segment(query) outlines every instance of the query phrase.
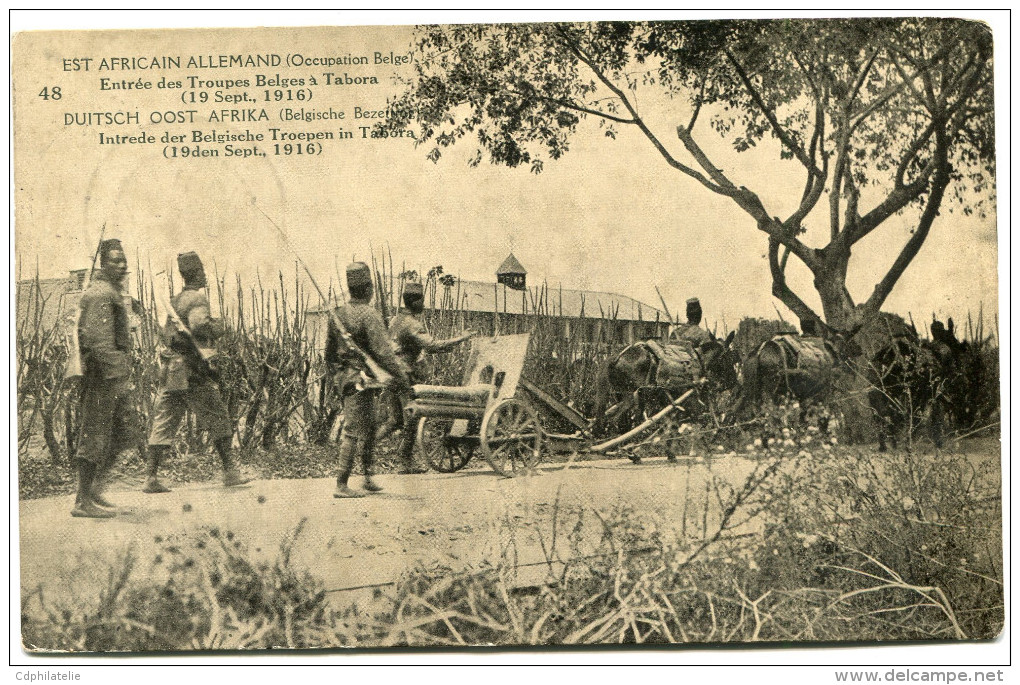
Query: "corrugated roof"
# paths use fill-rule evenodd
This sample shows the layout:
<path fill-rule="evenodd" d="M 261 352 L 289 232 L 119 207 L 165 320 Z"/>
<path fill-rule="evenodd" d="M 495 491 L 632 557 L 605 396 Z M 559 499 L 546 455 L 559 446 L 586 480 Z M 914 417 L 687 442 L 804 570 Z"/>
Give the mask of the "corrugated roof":
<path fill-rule="evenodd" d="M 526 270 L 516 257 L 511 252 L 497 270 L 496 275 L 515 274 L 527 274 Z"/>
<path fill-rule="evenodd" d="M 447 287 L 440 285 L 434 296 L 431 284 L 425 293 L 425 309 L 459 309 L 471 312 L 497 312 L 517 315 L 538 313 L 569 318 L 613 318 L 623 321 L 669 321 L 665 312 L 627 296 L 608 292 L 579 290 L 547 286 L 535 286 L 519 291 L 489 282 L 460 280 Z M 315 307 L 309 312 L 320 312 L 327 308 Z"/>
<path fill-rule="evenodd" d="M 56 278 L 52 279 L 26 280 L 16 283 L 16 326 L 31 326 L 38 320 L 41 329 L 45 331 L 53 327 L 56 322 L 66 320 L 75 314 L 82 291 L 71 289 L 72 284 L 69 278 Z"/>
<path fill-rule="evenodd" d="M 548 286 L 534 286 L 522 291 L 511 290 L 500 285 L 476 281 L 461 281 L 448 289 L 450 300 L 457 299 L 459 284 L 460 308 L 469 311 L 510 313 L 514 314 L 539 313 L 570 318 L 590 317 L 597 318 L 603 317 L 624 320 L 655 321 L 657 313 L 660 320 L 667 321 L 665 313 L 653 307 L 627 296 L 608 292 L 578 290 Z M 426 306 L 432 301 L 427 295 Z"/>

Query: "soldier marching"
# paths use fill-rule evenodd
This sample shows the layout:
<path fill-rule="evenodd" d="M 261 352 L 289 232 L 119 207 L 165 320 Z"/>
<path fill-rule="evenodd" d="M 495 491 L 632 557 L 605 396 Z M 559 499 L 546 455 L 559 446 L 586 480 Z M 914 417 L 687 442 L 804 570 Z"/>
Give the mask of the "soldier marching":
<path fill-rule="evenodd" d="M 170 492 L 158 479 L 159 466 L 167 460 L 177 431 L 188 409 L 192 411 L 200 427 L 206 430 L 220 458 L 224 485 L 228 487 L 242 485 L 250 481 L 240 474 L 232 454 L 233 427 L 218 387 L 219 373 L 216 364 L 215 342 L 224 334 L 222 324 L 211 316 L 209 301 L 203 290 L 207 285 L 204 267 L 197 253 L 189 252 L 178 255 L 178 267 L 184 282 L 183 289 L 169 302 L 174 312 L 168 312 L 162 332 L 161 368 L 159 388 L 153 408 L 152 428 L 149 437 L 144 492 L 154 494 Z"/>
<path fill-rule="evenodd" d="M 424 293 L 419 283 L 409 283 L 403 296 L 404 308 L 392 321 L 391 331 L 373 305 L 373 277 L 367 264 L 354 262 L 345 271 L 350 300 L 331 314 L 324 358 L 343 405 L 344 419 L 339 448 L 335 498 L 351 498 L 383 490 L 373 479 L 376 438 L 403 428 L 399 450 L 403 473 L 425 472 L 412 461 L 416 435 L 402 409 L 411 396 L 411 384 L 421 378 L 420 360 L 423 354 L 447 351 L 471 338 L 472 331 L 448 340 L 437 340 L 426 331 L 422 318 Z M 79 347 L 84 368 L 81 399 L 82 429 L 74 459 L 79 483 L 72 516 L 111 519 L 117 508 L 103 496 L 103 485 L 117 457 L 131 442 L 139 427 L 132 410 L 131 361 L 133 346 L 121 289 L 128 265 L 119 239 L 103 240 L 99 250 L 99 272 L 81 299 Z M 206 431 L 220 459 L 224 487 L 234 487 L 251 481 L 242 475 L 232 451 L 233 424 L 221 394 L 216 346 L 224 331 L 222 323 L 211 316 L 204 265 L 196 252 L 178 254 L 177 263 L 184 285 L 168 304 L 169 309 L 160 329 L 158 386 L 145 453 L 145 494 L 163 494 L 171 491 L 159 478 L 160 469 L 170 460 L 177 431 L 189 409 L 195 417 L 199 428 Z M 382 388 L 386 387 L 391 419 L 382 428 L 376 425 L 376 410 Z M 362 490 L 353 489 L 348 482 L 357 461 L 365 474 Z M 366 357 L 373 360 L 386 378 L 375 378 L 366 366 Z"/>
<path fill-rule="evenodd" d="M 328 330 L 325 357 L 327 365 L 333 372 L 343 403 L 344 422 L 339 450 L 339 465 L 334 498 L 362 497 L 364 493 L 350 488 L 348 484 L 356 457 L 361 462 L 364 476 L 363 489 L 368 492 L 379 492 L 383 488 L 373 481 L 374 450 L 377 430 L 375 406 L 380 390 L 366 376 L 363 362 L 350 346 L 343 344 L 342 332 L 332 316 Z M 396 355 L 389 342 L 384 321 L 379 313 L 371 304 L 373 293 L 373 279 L 369 267 L 360 261 L 347 266 L 346 277 L 350 298 L 347 304 L 336 309 L 335 316 L 354 345 L 377 362 L 392 378 L 390 389 L 397 395 L 405 395 L 410 392 L 409 368 Z"/>

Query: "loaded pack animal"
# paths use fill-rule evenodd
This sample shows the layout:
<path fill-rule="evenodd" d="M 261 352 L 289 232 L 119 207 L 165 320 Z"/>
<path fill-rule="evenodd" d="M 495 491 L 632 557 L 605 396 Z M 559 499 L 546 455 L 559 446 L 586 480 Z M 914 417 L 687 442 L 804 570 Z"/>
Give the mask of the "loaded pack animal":
<path fill-rule="evenodd" d="M 862 386 L 871 412 L 875 418 L 880 451 L 885 451 L 890 440 L 895 447 L 896 437 L 910 419 L 912 431 L 923 416 L 928 415 L 933 442 L 941 446 L 943 425 L 962 346 L 949 330 L 936 321 L 932 327 L 934 341 L 922 340 L 913 327 L 892 315 L 882 315 L 862 332 L 859 328 L 844 336 L 832 330 L 828 339 L 788 333 L 777 335 L 759 345 L 743 362 L 742 381 L 736 415 L 746 416 L 766 402 L 791 398 L 801 403 L 803 413 L 812 405 L 820 405 L 830 398 L 840 376 L 847 379 L 846 388 Z M 818 427 L 826 431 L 827 418 L 821 414 Z"/>
<path fill-rule="evenodd" d="M 894 447 L 905 426 L 912 435 L 924 417 L 928 417 L 932 440 L 937 447 L 942 447 L 946 422 L 960 418 L 964 411 L 956 400 L 962 379 L 962 361 L 968 346 L 956 339 L 953 321 L 948 319 L 948 328 L 935 319 L 931 326 L 932 340 L 921 339 L 912 327 L 905 333 L 897 335 L 873 357 L 866 372 L 870 386 L 868 396 L 869 403 L 878 421 L 879 450 L 884 452 L 888 440 Z"/>
<path fill-rule="evenodd" d="M 606 425 L 612 430 L 628 429 L 638 419 L 662 408 L 692 387 L 698 389 L 698 400 L 702 404 L 714 393 L 734 388 L 738 381 L 736 366 L 739 358 L 731 348 L 734 333 L 722 341 L 713 339 L 696 347 L 686 343 L 661 343 L 655 340 L 646 340 L 629 345 L 612 360 L 608 368 L 608 385 L 620 400 L 605 416 Z"/>
<path fill-rule="evenodd" d="M 782 401 L 786 397 L 801 403 L 801 420 L 805 419 L 810 407 L 823 405 L 830 395 L 835 384 L 835 376 L 840 370 L 841 356 L 834 345 L 820 337 L 801 335 L 794 333 L 780 333 L 760 344 L 743 362 L 741 369 L 742 380 L 736 409 L 732 416 L 744 417 L 757 412 L 765 403 Z M 818 418 L 819 429 L 824 433 L 828 430 L 828 416 L 823 413 Z M 766 432 L 761 438 L 767 448 L 770 435 Z"/>

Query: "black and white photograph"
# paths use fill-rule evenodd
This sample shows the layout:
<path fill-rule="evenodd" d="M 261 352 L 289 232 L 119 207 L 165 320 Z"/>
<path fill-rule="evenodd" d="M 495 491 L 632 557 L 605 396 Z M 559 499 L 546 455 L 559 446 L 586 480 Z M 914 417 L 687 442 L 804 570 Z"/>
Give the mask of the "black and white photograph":
<path fill-rule="evenodd" d="M 1008 621 L 1008 556 L 1003 527 L 1003 367 L 1008 368 L 1008 281 L 1000 310 L 1000 232 L 1008 232 L 997 195 L 997 122 L 995 68 L 1010 38 L 982 15 L 715 16 L 702 12 L 665 18 L 476 20 L 328 25 L 199 28 L 138 27 L 16 31 L 11 34 L 12 182 L 12 516 L 18 556 L 11 559 L 13 648 L 26 660 L 120 654 L 120 661 L 281 652 L 292 655 L 514 653 L 555 649 L 696 650 L 712 646 L 790 648 L 912 644 L 932 664 L 1001 640 Z"/>

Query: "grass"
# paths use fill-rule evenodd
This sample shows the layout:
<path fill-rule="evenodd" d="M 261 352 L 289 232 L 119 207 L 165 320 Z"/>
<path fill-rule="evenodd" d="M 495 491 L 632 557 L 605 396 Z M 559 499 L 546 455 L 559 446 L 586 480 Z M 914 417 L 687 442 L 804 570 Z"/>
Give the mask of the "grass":
<path fill-rule="evenodd" d="M 759 466 L 741 487 L 713 481 L 704 491 L 687 493 L 680 521 L 660 521 L 636 508 L 556 510 L 541 532 L 550 576 L 540 584 L 521 587 L 512 547 L 480 569 L 412 569 L 393 589 L 378 593 L 370 605 L 338 607 L 323 598 L 321 584 L 308 570 L 294 568 L 288 551 L 300 536 L 299 526 L 274 563 L 254 560 L 242 541 L 207 531 L 201 547 L 184 553 L 179 542 L 168 541 L 159 560 L 139 560 L 127 549 L 100 594 L 71 606 L 53 606 L 44 588 L 24 588 L 22 621 L 25 643 L 42 649 L 107 650 L 416 646 L 761 641 L 991 638 L 1004 621 L 999 463 L 949 449 L 935 452 L 910 435 L 911 450 L 882 454 L 847 443 L 853 419 L 837 404 L 819 408 L 776 405 L 746 424 L 726 423 L 724 406 L 713 406 L 698 422 L 668 422 L 620 454 L 632 457 L 741 455 Z M 280 273 L 273 284 L 215 281 L 213 295 L 229 331 L 223 343 L 224 388 L 245 467 L 261 478 L 308 478 L 334 475 L 337 404 L 306 314 L 310 303 L 297 275 L 292 284 Z M 525 374 L 590 417 L 598 415 L 611 401 L 602 379 L 609 356 L 623 345 L 611 311 L 585 321 L 584 334 L 564 336 L 553 288 L 532 289 L 528 316 L 478 315 L 455 308 L 457 281 L 435 267 L 424 276 L 428 298 L 439 306 L 428 314 L 433 334 L 448 338 L 467 327 L 533 334 Z M 62 381 L 67 342 L 59 329 L 45 330 L 45 311 L 60 304 L 43 299 L 37 287 L 19 288 L 17 335 L 20 497 L 28 498 L 73 492 L 67 449 L 76 432 L 74 387 Z M 966 349 L 959 375 L 963 410 L 950 417 L 959 435 L 978 434 L 999 422 L 997 338 L 980 313 L 962 329 Z M 156 286 L 151 269 L 138 268 L 139 321 L 134 376 L 138 413 L 144 425 L 156 390 L 158 326 L 150 315 Z M 191 424 L 183 427 L 165 475 L 173 483 L 216 478 L 218 460 Z M 466 349 L 425 358 L 425 374 L 432 383 L 459 384 Z M 393 314 L 406 270 L 395 271 L 391 257 L 375 261 L 380 305 Z M 786 324 L 746 319 L 738 328 L 737 346 L 745 352 Z M 123 454 L 116 474 L 125 484 L 141 484 L 143 464 L 135 452 Z M 395 440 L 381 445 L 380 471 L 393 468 Z M 594 540 L 578 533 L 593 526 L 602 531 Z M 768 451 L 759 440 L 766 426 L 772 438 Z M 991 436 L 982 451 L 998 454 Z"/>
<path fill-rule="evenodd" d="M 311 571 L 294 565 L 292 551 L 300 544 L 317 544 L 301 537 L 302 524 L 284 538 L 274 559 L 255 554 L 230 531 L 214 527 L 163 540 L 152 559 L 141 559 L 128 548 L 109 569 L 100 594 L 68 603 L 44 586 L 23 588 L 22 629 L 25 644 L 37 649 L 105 651 L 377 647 L 456 647 L 465 645 L 640 644 L 756 642 L 991 639 L 1001 631 L 1004 619 L 1001 532 L 1001 492 L 993 450 L 979 444 L 977 453 L 877 453 L 840 445 L 826 451 L 793 435 L 794 445 L 754 454 L 755 467 L 742 482 L 708 481 L 704 493 L 692 493 L 679 520 L 633 502 L 604 508 L 549 502 L 538 519 L 518 522 L 509 517 L 499 523 L 502 550 L 475 568 L 422 567 L 413 563 L 395 584 L 379 586 L 369 597 L 333 595 Z M 530 564 L 542 573 L 526 575 L 515 544 L 531 530 L 538 535 L 545 560 Z"/>
<path fill-rule="evenodd" d="M 292 282 L 279 272 L 271 284 L 258 278 L 252 284 L 215 277 L 211 295 L 228 331 L 221 343 L 222 391 L 235 422 L 235 439 L 244 460 L 260 477 L 301 477 L 332 474 L 335 456 L 331 442 L 341 418 L 339 404 L 321 356 L 315 327 L 307 312 L 313 304 L 296 270 Z M 571 335 L 565 335 L 557 291 L 543 284 L 528 291 L 528 314 L 516 317 L 465 311 L 455 306 L 460 300 L 458 280 L 436 266 L 424 273 L 429 328 L 439 338 L 451 337 L 470 327 L 483 332 L 531 332 L 532 339 L 523 374 L 588 417 L 599 417 L 615 399 L 605 380 L 607 362 L 626 343 L 612 311 L 572 323 Z M 68 459 L 77 431 L 76 386 L 63 379 L 67 340 L 65 328 L 43 326 L 51 309 L 67 310 L 66 303 L 44 298 L 37 279 L 18 285 L 17 355 L 20 493 L 25 498 L 67 492 L 71 488 Z M 960 435 L 982 430 L 998 422 L 998 350 L 995 332 L 987 330 L 983 311 L 958 328 L 966 347 L 961 367 L 952 382 L 960 387 L 958 409 L 950 418 Z M 157 282 L 151 266 L 138 265 L 135 298 L 139 308 L 133 376 L 140 437 L 146 435 L 158 381 L 159 328 L 153 316 L 156 287 L 174 289 L 173 281 Z M 753 441 L 763 424 L 776 424 L 775 415 L 762 415 L 756 425 L 725 429 L 725 397 L 682 435 L 676 423 L 668 424 L 630 449 L 629 457 L 665 448 L 670 454 L 686 454 L 691 448 L 736 450 Z M 178 483 L 213 477 L 210 448 L 191 416 L 180 432 L 169 474 Z M 385 316 L 397 310 L 406 276 L 418 273 L 395 268 L 391 254 L 372 258 L 378 291 L 375 302 Z M 867 407 L 850 399 L 832 404 L 833 425 L 844 442 L 873 439 L 873 422 Z M 446 354 L 425 356 L 422 365 L 425 381 L 459 385 L 468 347 L 462 346 Z M 734 345 L 745 355 L 774 333 L 791 329 L 787 322 L 748 318 L 740 321 Z M 574 428 L 539 403 L 544 428 L 554 432 L 573 432 Z M 121 471 L 129 481 L 136 477 L 142 460 L 136 455 L 126 457 Z M 383 445 L 380 461 L 383 471 L 389 466 L 391 445 Z"/>

